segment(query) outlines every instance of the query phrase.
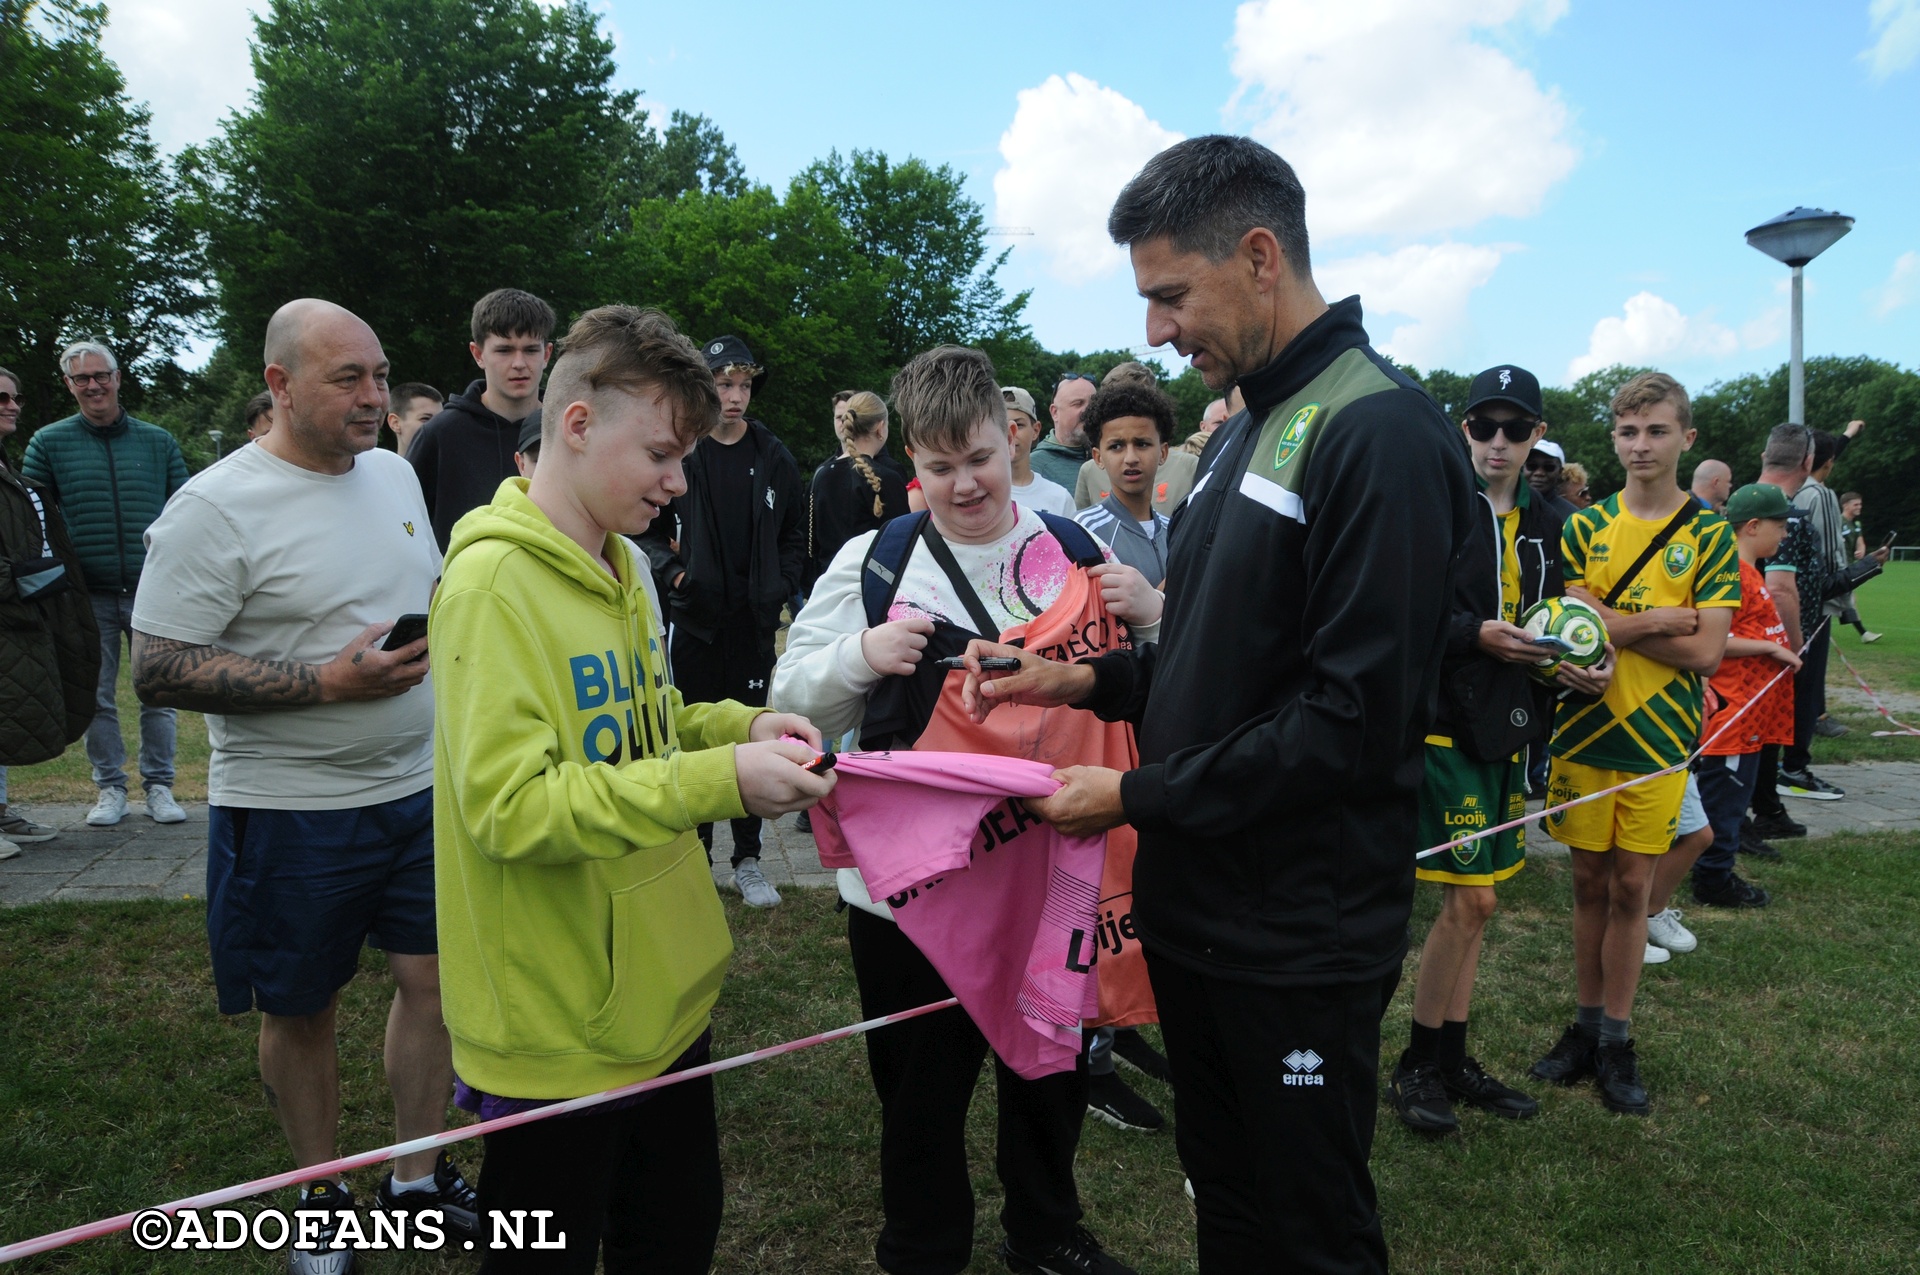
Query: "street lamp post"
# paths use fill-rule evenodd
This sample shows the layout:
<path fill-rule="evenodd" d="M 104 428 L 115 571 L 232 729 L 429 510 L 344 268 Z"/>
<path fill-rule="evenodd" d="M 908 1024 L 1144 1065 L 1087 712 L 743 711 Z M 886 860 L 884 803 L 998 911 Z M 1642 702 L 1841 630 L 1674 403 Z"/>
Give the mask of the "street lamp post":
<path fill-rule="evenodd" d="M 1797 207 L 1746 232 L 1747 244 L 1791 267 L 1789 421 L 1796 424 L 1805 424 L 1805 382 L 1803 352 L 1803 267 L 1849 232 L 1854 225 L 1854 217 L 1824 210 Z"/>
<path fill-rule="evenodd" d="M 213 445 L 216 461 L 221 455 L 222 431 L 218 429 L 208 429 L 207 433 Z"/>

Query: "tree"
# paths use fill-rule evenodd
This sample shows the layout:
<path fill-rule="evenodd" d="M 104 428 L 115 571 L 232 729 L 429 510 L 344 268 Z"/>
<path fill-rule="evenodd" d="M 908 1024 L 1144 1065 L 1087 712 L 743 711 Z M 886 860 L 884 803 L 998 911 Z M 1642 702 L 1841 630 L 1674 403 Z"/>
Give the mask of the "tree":
<path fill-rule="evenodd" d="M 696 342 L 732 332 L 746 340 L 770 375 L 749 410 L 773 428 L 807 466 L 838 452 L 831 425 L 830 399 L 839 389 L 884 389 L 893 369 L 873 334 L 881 325 L 886 299 L 885 278 L 872 268 L 835 208 L 815 184 L 796 178 L 783 201 L 767 186 L 752 186 L 736 197 L 711 192 L 640 202 L 608 274 L 620 297 L 662 309 Z"/>
<path fill-rule="evenodd" d="M 130 407 L 140 407 L 143 378 L 175 351 L 205 303 L 194 286 L 197 267 L 193 242 L 173 213 L 174 186 L 149 137 L 149 112 L 127 99 L 121 74 L 99 47 L 107 10 L 75 0 L 0 0 L 0 148 L 0 302 L 0 363 L 21 375 L 26 400 L 20 441 L 38 425 L 74 410 L 59 376 L 58 352 L 70 340 L 92 336 L 114 349 L 125 373 L 123 396 Z"/>
<path fill-rule="evenodd" d="M 816 187 L 839 213 L 859 251 L 884 282 L 886 305 L 878 330 L 888 364 L 897 367 L 921 351 L 941 343 L 980 345 L 1015 340 L 1028 331 L 1020 317 L 1029 296 L 1024 291 L 1009 299 L 995 277 L 1009 250 L 986 262 L 985 223 L 981 207 L 964 193 L 963 179 L 948 166 L 931 167 L 915 157 L 896 164 L 881 152 L 855 151 L 844 160 L 836 150 L 807 168 L 799 179 Z"/>
<path fill-rule="evenodd" d="M 258 350 L 268 317 L 288 299 L 306 295 L 330 298 L 362 315 L 380 335 L 397 379 L 424 380 L 455 392 L 475 373 L 465 349 L 472 303 L 492 288 L 515 285 L 545 297 L 565 323 L 582 309 L 609 299 L 600 262 L 634 202 L 695 183 L 721 189 L 738 187 L 738 160 L 708 122 L 678 115 L 662 137 L 650 135 L 636 94 L 613 90 L 613 46 L 583 2 L 552 8 L 531 0 L 273 0 L 266 16 L 257 20 L 253 59 L 258 86 L 250 107 L 227 118 L 217 139 L 183 157 L 196 222 L 207 238 L 220 301 L 222 336 L 238 351 Z"/>

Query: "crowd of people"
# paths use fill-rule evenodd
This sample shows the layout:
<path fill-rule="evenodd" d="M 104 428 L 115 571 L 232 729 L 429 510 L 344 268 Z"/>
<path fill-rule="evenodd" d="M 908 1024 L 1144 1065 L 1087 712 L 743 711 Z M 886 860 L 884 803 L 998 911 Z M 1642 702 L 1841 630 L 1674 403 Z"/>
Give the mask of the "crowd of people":
<path fill-rule="evenodd" d="M 0 760 L 45 761 L 83 734 L 99 796 L 87 822 L 108 826 L 130 812 L 116 695 L 125 634 L 140 711 L 145 814 L 173 822 L 175 710 L 208 715 L 208 941 L 220 1012 L 259 1012 L 263 1088 L 301 1168 L 334 1159 L 340 1102 L 334 1014 L 364 945 L 384 950 L 396 986 L 385 1034 L 398 1139 L 440 1131 L 452 1105 L 491 1119 L 705 1063 L 732 942 L 712 869 L 717 824 L 729 825 L 730 885 L 751 908 L 783 904 L 760 866 L 763 821 L 806 813 L 836 788 L 828 751 L 943 748 L 1048 761 L 1060 788 L 1019 808 L 1073 838 L 1134 830 L 1133 912 L 1166 1053 L 1133 1027 L 1088 1021 L 1077 1064 L 1034 1079 L 995 1056 L 1004 1261 L 1015 1272 L 1128 1273 L 1084 1223 L 1073 1163 L 1085 1116 L 1148 1134 L 1168 1119 L 1118 1074 L 1116 1060 L 1169 1083 L 1203 1271 L 1384 1271 L 1388 1258 L 1368 1161 L 1379 1099 L 1381 1024 L 1402 976 L 1416 879 L 1440 886 L 1440 911 L 1421 948 L 1406 1046 L 1387 1071 L 1390 1108 L 1425 1134 L 1458 1130 L 1462 1106 L 1525 1119 L 1537 1098 L 1488 1074 L 1466 1049 L 1473 989 L 1497 895 L 1542 830 L 1572 850 L 1573 1019 L 1529 1071 L 1541 1083 L 1591 1082 L 1612 1112 L 1651 1111 L 1631 1022 L 1642 967 L 1698 945 L 1671 901 L 1684 881 L 1700 907 L 1762 908 L 1769 894 L 1733 869 L 1803 831 L 1782 799 L 1844 796 L 1808 768 L 1823 706 L 1832 619 L 1861 625 L 1845 583 L 1868 557 L 1858 499 L 1824 482 L 1859 429 L 1774 428 L 1753 484 L 1716 459 L 1678 475 L 1695 438 L 1687 390 L 1664 373 L 1637 375 L 1613 396 L 1611 440 L 1627 482 L 1605 497 L 1552 438 L 1537 378 L 1511 363 L 1481 372 L 1457 421 L 1368 342 L 1358 297 L 1327 303 L 1313 280 L 1299 180 L 1258 142 L 1211 135 L 1163 150 L 1120 193 L 1108 229 L 1129 250 L 1152 344 L 1175 346 L 1218 393 L 1187 440 L 1153 370 L 1134 363 L 1058 380 L 1046 409 L 971 348 L 924 351 L 881 393 L 849 389 L 826 403 L 841 450 L 808 478 L 752 404 L 772 374 L 738 334 L 693 343 L 656 310 L 606 304 L 559 326 L 546 301 L 507 287 L 475 303 L 468 348 L 480 375 L 456 396 L 390 378 L 377 333 L 337 304 L 293 299 L 269 323 L 245 445 L 191 478 L 170 434 L 123 411 L 114 352 L 83 340 L 60 359 L 79 412 L 33 433 L 18 471 L 0 465 L 0 631 L 11 664 Z M 380 1210 L 441 1209 L 455 1237 L 485 1242 L 492 1211 L 546 1210 L 565 1250 L 486 1249 L 482 1271 L 706 1271 L 722 1224 L 723 1179 L 712 1082 L 705 1078 L 490 1134 L 477 1185 L 443 1152 L 403 1156 L 375 1189 Z M 880 1124 L 881 1269 L 935 1275 L 967 1266 L 976 1227 L 963 1127 L 989 1043 L 969 1013 L 949 1010 L 878 1029 L 866 1041 Z M 869 1018 L 943 999 L 948 985 L 855 867 L 839 869 L 851 964 Z M 352 1190 L 334 1173 L 303 1185 L 301 1206 L 330 1213 L 320 1247 L 288 1251 L 296 1274 L 358 1270 Z M 1578 599 L 1606 621 L 1606 659 L 1557 665 L 1521 620 L 1552 598 Z M 1064 661 L 1013 639 L 1069 605 L 1109 637 Z M 0 774 L 0 858 L 55 832 L 7 809 Z M 20 380 L 0 368 L 0 439 L 17 426 Z"/>

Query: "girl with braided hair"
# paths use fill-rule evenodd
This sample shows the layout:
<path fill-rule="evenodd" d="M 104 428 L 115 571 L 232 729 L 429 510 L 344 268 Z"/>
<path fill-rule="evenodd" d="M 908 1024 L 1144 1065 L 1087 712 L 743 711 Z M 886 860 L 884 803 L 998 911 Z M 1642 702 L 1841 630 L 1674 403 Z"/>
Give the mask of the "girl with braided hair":
<path fill-rule="evenodd" d="M 882 397 L 869 391 L 857 391 L 835 402 L 835 430 L 843 453 L 820 466 L 813 476 L 809 496 L 808 589 L 848 540 L 907 512 L 906 476 L 886 451 L 890 415 Z"/>

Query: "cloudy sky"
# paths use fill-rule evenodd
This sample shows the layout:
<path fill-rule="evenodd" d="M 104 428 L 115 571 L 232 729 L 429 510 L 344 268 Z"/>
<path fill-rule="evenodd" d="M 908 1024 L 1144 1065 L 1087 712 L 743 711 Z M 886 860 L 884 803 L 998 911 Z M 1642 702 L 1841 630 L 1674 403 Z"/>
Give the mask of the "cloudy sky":
<path fill-rule="evenodd" d="M 778 185 L 827 149 L 873 148 L 955 166 L 996 227 L 1014 228 L 1007 282 L 1034 291 L 1028 317 L 1051 348 L 1138 346 L 1145 333 L 1125 260 L 1102 229 L 1114 193 L 1150 154 L 1179 138 L 1216 130 L 1252 134 L 1288 157 L 1306 184 L 1316 277 L 1328 298 L 1359 292 L 1376 345 L 1408 363 L 1468 370 L 1511 360 L 1559 383 L 1613 362 L 1660 364 L 1695 385 L 1776 365 L 1786 357 L 1786 270 L 1743 244 L 1744 230 L 1801 203 L 1857 216 L 1856 230 L 1808 269 L 1807 350 L 1920 363 L 1920 0 L 1256 0 L 1250 3 L 974 3 L 967 5 L 736 3 L 721 8 L 637 0 L 593 0 L 618 43 L 621 78 L 659 108 L 702 112 L 720 123 L 754 178 Z M 247 11 L 265 0 L 124 0 L 113 6 L 108 44 L 168 149 L 205 136 L 249 90 Z"/>

